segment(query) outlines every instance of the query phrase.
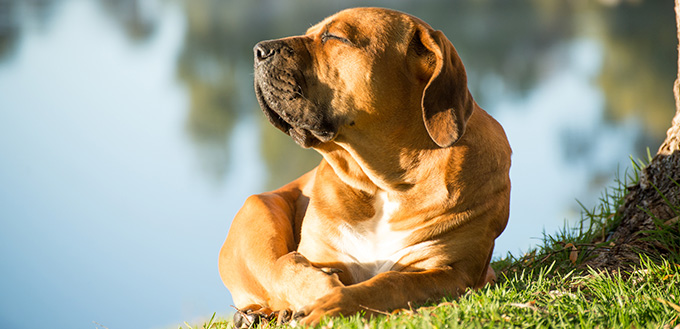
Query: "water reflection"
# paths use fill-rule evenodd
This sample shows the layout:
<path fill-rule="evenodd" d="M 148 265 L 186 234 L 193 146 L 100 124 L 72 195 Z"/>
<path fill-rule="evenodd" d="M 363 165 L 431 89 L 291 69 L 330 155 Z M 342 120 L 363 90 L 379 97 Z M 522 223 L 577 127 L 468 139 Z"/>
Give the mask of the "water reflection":
<path fill-rule="evenodd" d="M 598 39 L 606 50 L 604 61 L 598 80 L 599 85 L 607 100 L 605 107 L 607 121 L 616 124 L 630 119 L 639 120 L 643 125 L 643 130 L 648 132 L 637 141 L 637 148 L 642 149 L 651 145 L 654 152 L 659 145 L 656 132 L 668 130 L 674 104 L 671 87 L 676 76 L 673 63 L 677 62 L 677 54 L 673 46 L 677 41 L 673 24 L 675 17 L 673 11 L 667 10 L 672 1 L 645 1 L 642 5 L 615 7 L 601 13 Z M 649 17 L 649 19 L 639 19 L 642 17 Z"/>
<path fill-rule="evenodd" d="M 20 39 L 22 31 L 29 23 L 34 27 L 38 29 L 45 28 L 48 24 L 55 5 L 54 1 L 46 0 L 29 0 L 25 1 L 9 0 L 0 0 L 0 61 L 5 61 L 9 60 L 16 49 L 17 43 Z"/>
<path fill-rule="evenodd" d="M 258 108 L 252 88 L 252 47 L 257 41 L 297 34 L 339 9 L 364 4 L 358 1 L 317 2 L 308 0 L 202 1 L 161 1 L 107 0 L 83 2 L 0 0 L 0 221 L 0 253 L 3 263 L 0 321 L 19 329 L 33 313 L 43 314 L 58 327 L 83 328 L 95 319 L 110 327 L 128 324 L 150 327 L 176 323 L 216 311 L 226 313 L 229 302 L 216 272 L 216 255 L 231 219 L 248 194 L 276 188 L 315 166 L 321 158 L 313 151 L 302 149 L 268 123 Z M 578 220 L 576 199 L 592 205 L 604 185 L 610 184 L 617 166 L 626 168 L 628 155 L 643 156 L 646 147 L 657 149 L 674 112 L 671 88 L 676 70 L 675 30 L 672 1 L 643 1 L 610 7 L 593 1 L 381 1 L 371 3 L 413 13 L 444 32 L 455 44 L 468 70 L 471 91 L 479 103 L 503 123 L 514 149 L 512 174 L 513 188 L 510 225 L 498 243 L 497 255 L 526 249 L 542 231 L 552 232 L 565 220 Z M 50 268 L 50 274 L 31 260 L 43 257 Z"/>
<path fill-rule="evenodd" d="M 157 1 L 120 0 L 102 0 L 100 3 L 104 11 L 108 13 L 109 17 L 123 30 L 130 41 L 137 42 L 144 42 L 152 35 L 157 25 L 158 15 L 160 14 Z"/>
<path fill-rule="evenodd" d="M 400 3 L 397 8 L 426 18 L 430 24 L 445 31 L 458 49 L 469 71 L 471 89 L 480 104 L 492 113 L 499 104 L 509 99 L 522 99 L 541 82 L 563 66 L 566 41 L 583 38 L 594 39 L 603 49 L 602 66 L 594 77 L 605 96 L 603 125 L 621 125 L 630 120 L 643 122 L 644 126 L 635 140 L 636 156 L 648 146 L 655 148 L 668 124 L 673 103 L 669 87 L 672 83 L 674 70 L 668 69 L 675 57 L 673 14 L 666 3 L 647 1 L 637 4 L 626 4 L 610 8 L 594 2 L 529 2 L 510 3 L 501 1 L 463 2 L 432 1 L 432 7 L 412 2 Z M 252 95 L 250 70 L 253 44 L 260 40 L 298 34 L 321 18 L 342 8 L 360 4 L 350 1 L 330 5 L 295 1 L 286 2 L 258 1 L 248 5 L 200 1 L 183 3 L 187 13 L 188 27 L 183 51 L 179 61 L 179 76 L 191 89 L 192 109 L 188 126 L 200 149 L 212 144 L 203 155 L 213 179 L 225 174 L 228 161 L 224 156 L 224 139 L 233 124 L 240 116 L 259 111 Z M 277 137 L 265 124 L 263 154 L 268 166 L 269 181 L 266 188 L 274 188 L 308 170 L 319 157 L 300 149 L 281 135 Z M 564 161 L 598 161 L 587 141 L 595 139 L 598 132 L 592 131 L 589 137 L 578 131 L 560 132 Z M 395 7 L 393 3 L 379 2 L 375 5 Z M 661 12 L 664 19 L 654 19 Z"/>

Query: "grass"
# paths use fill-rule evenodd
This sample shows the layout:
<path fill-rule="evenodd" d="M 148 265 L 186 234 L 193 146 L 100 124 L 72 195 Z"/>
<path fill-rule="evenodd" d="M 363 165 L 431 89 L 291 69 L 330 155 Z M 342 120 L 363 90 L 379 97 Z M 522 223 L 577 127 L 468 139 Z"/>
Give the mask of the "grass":
<path fill-rule="evenodd" d="M 455 300 L 445 300 L 438 304 L 413 310 L 404 310 L 396 314 L 365 319 L 359 316 L 327 319 L 319 327 L 324 328 L 456 328 L 509 327 L 624 328 L 674 328 L 680 324 L 680 266 L 665 261 L 658 264 L 646 259 L 639 268 L 624 276 L 619 273 L 601 272 L 587 272 L 578 276 L 571 272 L 559 274 L 555 262 L 542 269 L 515 273 L 494 286 L 468 293 Z M 197 328 L 212 328 L 221 329 L 234 328 L 229 321 L 211 322 Z"/>
<path fill-rule="evenodd" d="M 621 221 L 617 210 L 624 200 L 627 185 L 637 182 L 643 161 L 633 162 L 633 172 L 622 179 L 617 178 L 615 186 L 606 190 L 599 199 L 598 205 L 591 209 L 583 208 L 581 221 L 573 227 L 567 225 L 553 235 L 544 234 L 543 244 L 517 258 L 511 254 L 491 264 L 500 277 L 496 284 L 476 291 L 470 291 L 456 299 L 446 299 L 434 304 L 367 319 L 360 316 L 329 318 L 320 324 L 319 328 L 470 328 L 494 327 L 513 328 L 535 327 L 556 328 L 680 328 L 680 221 L 661 221 L 656 218 L 657 230 L 649 232 L 649 237 L 665 255 L 641 255 L 641 262 L 627 270 L 613 271 L 595 271 L 584 265 L 596 249 L 608 247 L 607 236 Z M 201 325 L 187 328 L 220 329 L 234 328 L 230 320 L 215 320 L 214 315 L 210 321 Z M 670 205 L 676 214 L 680 214 L 679 205 Z M 263 324 L 261 328 L 275 328 L 275 325 Z"/>

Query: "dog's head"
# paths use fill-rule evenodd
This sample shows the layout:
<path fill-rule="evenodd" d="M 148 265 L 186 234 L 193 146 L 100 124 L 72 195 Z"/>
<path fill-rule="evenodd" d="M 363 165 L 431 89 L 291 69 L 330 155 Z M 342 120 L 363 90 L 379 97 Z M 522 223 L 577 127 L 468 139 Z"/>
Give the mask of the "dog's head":
<path fill-rule="evenodd" d="M 474 102 L 468 91 L 464 67 L 453 46 L 445 36 L 417 18 L 400 12 L 377 8 L 356 8 L 341 11 L 309 29 L 305 35 L 260 42 L 254 47 L 255 59 L 255 91 L 261 107 L 272 124 L 289 135 L 302 147 L 312 147 L 349 133 L 370 129 L 380 129 L 385 124 L 392 130 L 405 125 L 423 124 L 428 137 L 441 148 L 451 146 L 463 135 L 466 123 L 474 108 Z"/>

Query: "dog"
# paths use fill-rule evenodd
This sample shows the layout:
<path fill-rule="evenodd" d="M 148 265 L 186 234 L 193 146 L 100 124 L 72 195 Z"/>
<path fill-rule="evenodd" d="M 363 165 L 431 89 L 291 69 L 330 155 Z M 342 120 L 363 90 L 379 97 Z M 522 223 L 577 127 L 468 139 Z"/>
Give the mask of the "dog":
<path fill-rule="evenodd" d="M 505 228 L 509 214 L 510 183 L 509 174 L 511 149 L 502 126 L 475 103 L 468 89 L 465 69 L 453 45 L 443 34 L 416 17 L 396 11 L 378 8 L 355 8 L 342 11 L 309 28 L 304 35 L 260 42 L 254 48 L 254 87 L 259 104 L 271 124 L 291 137 L 298 145 L 318 151 L 324 158 L 316 168 L 275 191 L 250 196 L 235 217 L 219 255 L 219 272 L 238 309 L 236 326 L 254 321 L 251 314 L 292 314 L 303 324 L 316 324 L 325 316 L 388 311 L 463 293 L 466 289 L 480 287 L 496 278 L 489 265 L 495 240 Z"/>

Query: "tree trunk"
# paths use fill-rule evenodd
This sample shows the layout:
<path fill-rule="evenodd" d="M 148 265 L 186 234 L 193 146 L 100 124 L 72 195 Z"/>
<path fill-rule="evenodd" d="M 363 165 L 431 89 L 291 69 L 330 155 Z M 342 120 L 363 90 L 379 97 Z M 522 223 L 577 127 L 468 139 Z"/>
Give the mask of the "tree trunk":
<path fill-rule="evenodd" d="M 669 203 L 678 209 L 680 205 L 680 163 L 680 47 L 679 45 L 678 68 L 678 74 L 673 89 L 675 98 L 676 112 L 666 138 L 651 162 L 640 174 L 639 183 L 628 188 L 628 192 L 623 205 L 618 212 L 622 218 L 620 224 L 608 238 L 611 248 L 594 250 L 596 257 L 586 264 L 592 267 L 603 269 L 615 269 L 624 268 L 633 263 L 637 263 L 639 253 L 659 251 L 664 252 L 664 250 L 658 250 L 659 244 L 644 238 L 649 235 L 644 231 L 657 230 L 654 218 L 666 223 L 674 223 L 678 222 L 678 216 L 669 205 Z M 678 38 L 680 43 L 680 0 L 675 0 L 676 25 Z"/>

